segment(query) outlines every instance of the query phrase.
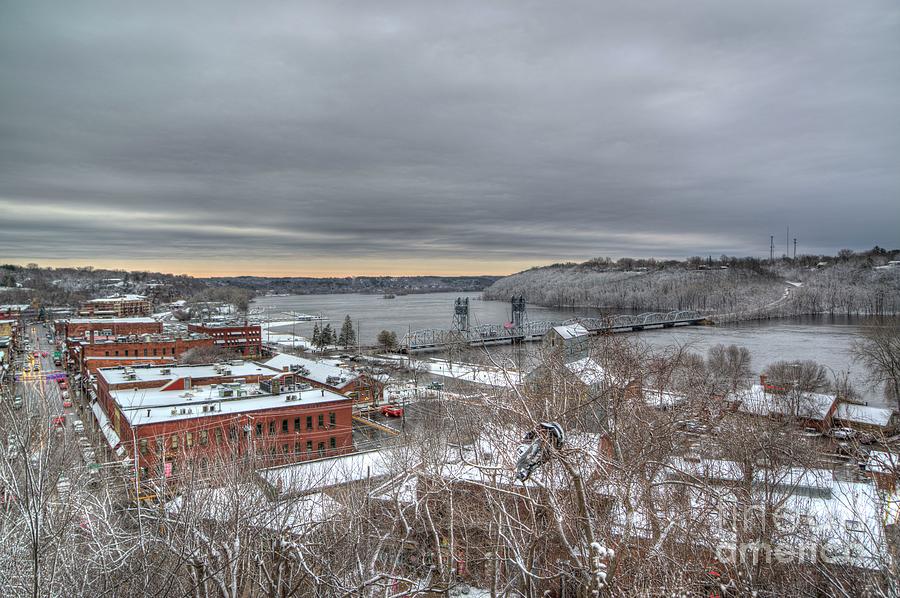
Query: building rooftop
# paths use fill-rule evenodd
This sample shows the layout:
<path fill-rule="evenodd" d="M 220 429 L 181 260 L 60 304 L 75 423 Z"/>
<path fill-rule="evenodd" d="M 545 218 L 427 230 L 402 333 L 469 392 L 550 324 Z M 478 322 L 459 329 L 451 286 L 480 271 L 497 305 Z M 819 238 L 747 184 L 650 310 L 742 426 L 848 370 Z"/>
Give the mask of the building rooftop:
<path fill-rule="evenodd" d="M 126 294 L 124 295 L 118 295 L 102 298 L 91 299 L 85 302 L 88 303 L 99 303 L 114 302 L 137 301 L 143 301 L 147 299 L 146 296 L 135 294 Z"/>
<path fill-rule="evenodd" d="M 270 377 L 280 372 L 256 362 L 236 360 L 222 364 L 189 365 L 173 366 L 153 366 L 102 368 L 98 371 L 98 375 L 102 377 L 111 385 L 119 385 L 131 382 L 159 382 L 160 386 L 181 378 L 207 378 L 224 377 L 237 378 L 262 375 Z"/>
<path fill-rule="evenodd" d="M 93 345 L 110 345 L 130 343 L 153 342 L 173 342 L 176 340 L 196 340 L 211 339 L 211 336 L 201 333 L 174 333 L 157 333 L 145 334 L 123 335 L 112 337 L 103 337 L 102 339 L 94 341 Z M 80 340 L 80 344 L 91 344 L 86 340 Z"/>
<path fill-rule="evenodd" d="M 321 384 L 341 388 L 355 380 L 361 375 L 357 372 L 319 361 L 312 360 L 286 354 L 279 354 L 274 357 L 262 363 L 270 368 L 280 371 L 293 371 L 305 378 Z"/>
<path fill-rule="evenodd" d="M 848 422 L 885 427 L 889 425 L 894 414 L 894 410 L 888 408 L 874 407 L 870 406 L 846 403 L 843 403 L 838 406 L 835 414 L 835 418 Z"/>
<path fill-rule="evenodd" d="M 585 336 L 590 334 L 588 330 L 582 325 L 577 323 L 576 324 L 572 324 L 555 326 L 551 329 L 565 340 L 568 340 Z"/>
<path fill-rule="evenodd" d="M 210 328 L 261 328 L 260 324 L 258 323 L 230 320 L 228 321 L 208 321 L 200 323 L 193 322 L 188 324 L 191 326 Z"/>
<path fill-rule="evenodd" d="M 815 420 L 824 420 L 828 415 L 831 408 L 837 400 L 835 396 L 817 393 L 802 393 L 796 397 L 791 394 L 781 394 L 768 391 L 761 385 L 755 384 L 737 396 L 743 411 L 759 415 L 790 415 Z"/>
<path fill-rule="evenodd" d="M 71 324 L 154 324 L 158 322 L 151 317 L 132 317 L 130 318 L 68 318 L 61 321 Z"/>
<path fill-rule="evenodd" d="M 307 385 L 288 387 L 275 395 L 262 389 L 259 384 L 227 383 L 194 387 L 188 390 L 138 389 L 123 389 L 110 391 L 110 395 L 119 407 L 129 424 L 136 426 L 162 422 L 225 415 L 237 415 L 250 412 L 282 408 L 292 408 L 314 404 L 345 401 L 352 401 L 348 397 L 319 388 L 312 388 Z"/>

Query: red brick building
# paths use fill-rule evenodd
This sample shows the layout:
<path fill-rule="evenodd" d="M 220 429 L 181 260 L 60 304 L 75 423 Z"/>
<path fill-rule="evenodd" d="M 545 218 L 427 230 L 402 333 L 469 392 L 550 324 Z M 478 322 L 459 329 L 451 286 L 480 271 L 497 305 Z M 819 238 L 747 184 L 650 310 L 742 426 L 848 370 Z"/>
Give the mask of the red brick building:
<path fill-rule="evenodd" d="M 219 455 L 240 455 L 266 466 L 352 451 L 352 402 L 349 398 L 299 383 L 292 374 L 276 372 L 260 364 L 249 362 L 236 362 L 231 365 L 116 368 L 98 370 L 97 401 L 92 408 L 106 438 L 118 455 L 135 459 L 137 475 L 141 481 L 178 477 L 187 462 L 201 462 Z"/>
<path fill-rule="evenodd" d="M 250 358 L 260 356 L 262 352 L 262 339 L 261 328 L 260 324 L 222 323 L 205 323 L 203 324 L 188 324 L 188 331 L 206 334 L 214 338 L 216 346 L 232 351 L 243 357 Z"/>
<path fill-rule="evenodd" d="M 162 323 L 147 317 L 136 317 L 132 318 L 74 318 L 55 321 L 54 325 L 56 336 L 66 339 L 86 339 L 92 343 L 98 340 L 133 335 L 162 333 L 163 329 Z"/>
<path fill-rule="evenodd" d="M 152 304 L 144 295 L 119 295 L 110 297 L 89 300 L 81 304 L 78 314 L 82 316 L 99 317 L 125 317 L 148 316 L 152 313 Z"/>
<path fill-rule="evenodd" d="M 160 365 L 173 364 L 186 352 L 196 348 L 213 346 L 213 339 L 207 335 L 196 334 L 180 335 L 145 334 L 115 337 L 91 342 L 83 340 L 71 340 L 67 342 L 68 363 L 83 376 L 95 373 L 99 368 L 129 365 Z"/>

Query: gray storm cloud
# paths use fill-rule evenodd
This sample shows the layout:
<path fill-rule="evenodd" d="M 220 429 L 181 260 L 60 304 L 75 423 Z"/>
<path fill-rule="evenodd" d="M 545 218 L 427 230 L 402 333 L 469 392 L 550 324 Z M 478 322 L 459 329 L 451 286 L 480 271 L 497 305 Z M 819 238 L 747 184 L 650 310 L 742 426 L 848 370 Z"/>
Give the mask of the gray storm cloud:
<path fill-rule="evenodd" d="M 68 255 L 83 262 L 99 256 L 154 258 L 180 251 L 202 260 L 310 256 L 469 260 L 477 273 L 479 260 L 561 260 L 606 255 L 764 254 L 770 233 L 782 240 L 788 223 L 808 252 L 900 244 L 900 7 L 894 2 L 817 2 L 613 2 L 161 3 L 22 2 L 0 4 L 0 213 L 0 258 L 37 260 Z"/>

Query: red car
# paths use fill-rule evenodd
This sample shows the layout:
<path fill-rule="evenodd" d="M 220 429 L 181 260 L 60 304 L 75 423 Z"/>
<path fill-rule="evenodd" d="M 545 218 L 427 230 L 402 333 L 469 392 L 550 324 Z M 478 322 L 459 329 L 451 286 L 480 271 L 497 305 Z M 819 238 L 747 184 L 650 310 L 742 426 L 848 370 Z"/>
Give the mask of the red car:
<path fill-rule="evenodd" d="M 42 351 L 41 354 L 41 356 L 45 358 L 48 357 L 48 352 L 46 351 Z"/>
<path fill-rule="evenodd" d="M 34 353 L 33 351 L 33 357 L 36 358 L 40 358 L 41 354 L 39 351 L 35 351 Z"/>
<path fill-rule="evenodd" d="M 73 404 L 71 400 L 64 400 L 63 403 L 63 407 L 66 408 L 70 408 L 74 405 Z"/>
<path fill-rule="evenodd" d="M 58 416 L 53 418 L 51 422 L 54 427 L 58 429 L 64 428 L 66 420 L 65 416 Z"/>
<path fill-rule="evenodd" d="M 381 407 L 381 411 L 382 415 L 389 417 L 403 417 L 404 411 L 402 407 L 395 405 L 385 405 Z"/>

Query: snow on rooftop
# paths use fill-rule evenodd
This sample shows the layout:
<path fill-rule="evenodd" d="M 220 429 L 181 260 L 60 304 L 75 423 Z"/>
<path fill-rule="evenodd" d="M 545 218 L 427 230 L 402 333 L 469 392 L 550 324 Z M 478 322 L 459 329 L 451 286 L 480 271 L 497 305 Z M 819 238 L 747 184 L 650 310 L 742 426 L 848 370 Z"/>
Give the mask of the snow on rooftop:
<path fill-rule="evenodd" d="M 398 447 L 357 453 L 341 456 L 304 462 L 261 470 L 259 473 L 263 480 L 280 494 L 296 495 L 375 478 L 379 478 L 402 470 L 406 464 L 412 465 L 416 459 L 410 460 L 403 447 Z"/>
<path fill-rule="evenodd" d="M 246 522 L 251 526 L 280 532 L 297 533 L 304 529 L 326 521 L 339 512 L 341 505 L 328 495 L 321 493 L 315 493 L 285 501 L 271 501 L 256 484 L 241 484 L 233 486 L 218 488 L 196 489 L 186 496 L 178 496 L 164 506 L 171 516 L 203 519 L 225 523 L 239 519 Z"/>
<path fill-rule="evenodd" d="M 741 404 L 741 410 L 758 415 L 787 415 L 801 417 L 816 420 L 824 420 L 828 414 L 836 400 L 835 396 L 817 393 L 802 393 L 798 396 L 794 396 L 790 393 L 786 394 L 775 393 L 768 391 L 761 385 L 755 384 L 748 389 L 740 393 L 737 397 Z"/>
<path fill-rule="evenodd" d="M 134 426 L 153 423 L 216 416 L 237 415 L 250 412 L 283 408 L 294 408 L 314 404 L 350 401 L 347 397 L 324 389 L 314 388 L 303 390 L 296 388 L 286 390 L 278 394 L 272 394 L 260 388 L 259 384 L 232 384 L 195 387 L 189 390 L 137 389 L 111 390 L 110 395 L 120 408 L 124 417 Z M 230 392 L 232 396 L 223 396 L 223 392 Z"/>
<path fill-rule="evenodd" d="M 132 317 L 128 318 L 71 318 L 62 320 L 70 324 L 154 324 L 158 322 L 150 317 Z"/>
<path fill-rule="evenodd" d="M 890 423 L 894 413 L 893 409 L 846 403 L 842 403 L 837 407 L 835 418 L 848 422 L 887 427 Z"/>
<path fill-rule="evenodd" d="M 162 365 L 155 367 L 124 367 L 102 368 L 97 372 L 111 385 L 118 385 L 139 382 L 147 382 L 158 381 L 161 387 L 165 383 L 181 378 L 191 378 L 196 379 L 220 377 L 224 376 L 235 378 L 260 375 L 271 376 L 279 373 L 259 363 L 247 361 L 238 361 L 225 364 L 192 365 L 172 366 Z"/>
<path fill-rule="evenodd" d="M 577 323 L 573 324 L 555 326 L 551 329 L 556 332 L 559 336 L 565 340 L 568 340 L 589 335 L 589 332 L 582 324 Z"/>
<path fill-rule="evenodd" d="M 262 363 L 270 368 L 281 371 L 292 366 L 305 367 L 308 373 L 302 373 L 303 377 L 321 384 L 342 388 L 359 377 L 358 373 L 326 362 L 313 360 L 286 354 L 279 354 Z"/>
<path fill-rule="evenodd" d="M 585 384 L 589 386 L 595 386 L 609 384 L 620 386 L 624 386 L 628 383 L 624 378 L 612 373 L 591 357 L 585 357 L 565 364 L 566 368 L 575 375 Z"/>
<path fill-rule="evenodd" d="M 126 294 L 124 295 L 119 295 L 102 298 L 92 299 L 86 302 L 90 303 L 111 302 L 139 301 L 147 300 L 147 297 L 142 295 L 132 294 Z"/>

